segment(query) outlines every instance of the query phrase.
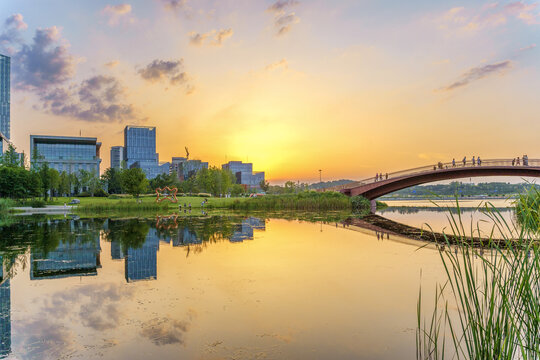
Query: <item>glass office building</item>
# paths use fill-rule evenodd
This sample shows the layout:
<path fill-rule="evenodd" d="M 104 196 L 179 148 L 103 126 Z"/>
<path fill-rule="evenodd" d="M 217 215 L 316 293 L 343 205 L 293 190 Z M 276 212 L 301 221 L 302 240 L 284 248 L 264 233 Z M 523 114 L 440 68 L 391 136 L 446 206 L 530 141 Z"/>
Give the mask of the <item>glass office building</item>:
<path fill-rule="evenodd" d="M 122 163 L 125 159 L 124 158 L 124 147 L 122 146 L 113 146 L 112 148 L 111 146 L 110 157 L 110 167 L 113 168 L 117 169 L 121 169 L 122 165 Z"/>
<path fill-rule="evenodd" d="M 257 172 L 253 173 L 253 168 L 252 163 L 244 163 L 240 161 L 231 161 L 226 164 L 222 164 L 222 169 L 231 171 L 235 176 L 238 184 L 244 185 L 246 187 L 256 189 L 260 189 L 260 183 L 265 180 L 265 172 Z"/>
<path fill-rule="evenodd" d="M 10 139 L 10 57 L 6 56 L 0 54 L 0 130 L 1 134 L 0 135 L 2 138 L 0 142 L 0 153 L 3 153 L 6 141 Z"/>
<path fill-rule="evenodd" d="M 172 162 L 170 166 L 170 173 L 176 172 L 177 176 L 180 181 L 184 181 L 196 175 L 197 171 L 204 169 L 208 169 L 208 162 L 204 162 L 200 160 L 189 160 L 183 157 L 173 157 Z"/>
<path fill-rule="evenodd" d="M 156 127 L 136 126 L 126 126 L 124 130 L 124 155 L 127 168 L 140 167 L 145 173 L 147 178 L 151 179 L 164 172 L 168 172 L 168 169 L 164 170 L 159 166 L 159 154 L 156 153 Z"/>
<path fill-rule="evenodd" d="M 65 171 L 68 173 L 75 173 L 80 170 L 84 170 L 96 174 L 98 177 L 100 173 L 100 162 L 101 164 L 100 153 L 101 143 L 97 142 L 97 138 L 81 137 L 72 137 L 52 136 L 30 135 L 30 156 L 32 167 L 37 167 L 44 162 L 48 163 L 50 168 L 53 168 L 60 172 Z"/>

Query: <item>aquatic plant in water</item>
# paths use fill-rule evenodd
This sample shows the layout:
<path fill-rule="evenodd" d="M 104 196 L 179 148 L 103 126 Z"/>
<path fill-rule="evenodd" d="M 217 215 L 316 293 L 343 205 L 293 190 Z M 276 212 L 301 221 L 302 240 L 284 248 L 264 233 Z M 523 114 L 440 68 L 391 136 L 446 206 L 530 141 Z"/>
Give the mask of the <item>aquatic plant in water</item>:
<path fill-rule="evenodd" d="M 461 239 L 457 246 L 444 245 L 438 249 L 447 277 L 445 282 L 437 285 L 431 314 L 423 314 L 424 306 L 421 288 L 417 304 L 416 354 L 418 359 L 442 359 L 446 357 L 472 359 L 538 359 L 540 355 L 540 253 L 535 229 L 528 226 L 517 227 L 507 223 L 497 210 L 490 206 L 486 206 L 485 211 L 492 221 L 494 230 L 498 229 L 504 237 L 505 247 L 497 246 L 495 242 L 489 242 L 487 249 L 474 249 L 469 242 L 469 236 L 464 235 L 464 228 L 460 211 L 456 215 L 449 213 L 449 219 L 453 234 Z M 534 209 L 528 208 L 530 203 L 523 201 L 521 210 L 522 224 L 534 224 Z"/>

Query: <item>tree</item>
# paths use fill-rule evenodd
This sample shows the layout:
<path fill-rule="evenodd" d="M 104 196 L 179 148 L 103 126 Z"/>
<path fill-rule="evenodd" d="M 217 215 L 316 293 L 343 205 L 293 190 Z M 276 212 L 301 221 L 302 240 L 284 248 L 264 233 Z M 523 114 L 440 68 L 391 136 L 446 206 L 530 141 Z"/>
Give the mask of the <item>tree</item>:
<path fill-rule="evenodd" d="M 49 187 L 51 198 L 54 195 L 58 196 L 59 190 L 60 180 L 60 176 L 59 172 L 55 169 L 49 168 L 48 172 L 49 180 Z"/>
<path fill-rule="evenodd" d="M 70 178 L 69 174 L 65 171 L 62 171 L 62 173 L 60 173 L 59 180 L 58 190 L 60 194 L 61 195 L 65 195 L 69 196 L 71 193 L 71 185 Z"/>
<path fill-rule="evenodd" d="M 38 172 L 40 176 L 42 185 L 42 192 L 44 200 L 47 201 L 48 199 L 48 192 L 50 188 L 50 174 L 49 170 L 50 170 L 49 166 L 47 162 L 43 162 L 39 168 Z"/>
<path fill-rule="evenodd" d="M 268 191 L 270 187 L 270 185 L 268 181 L 262 180 L 261 179 L 260 185 L 259 183 L 261 190 L 265 191 L 263 192 L 268 192 Z"/>
<path fill-rule="evenodd" d="M 19 156 L 16 151 L 15 147 L 11 144 L 9 144 L 7 149 L 2 156 L 2 165 L 8 167 L 19 167 L 20 165 L 20 160 Z"/>
<path fill-rule="evenodd" d="M 111 194 L 119 194 L 122 192 L 121 181 L 120 182 L 121 171 L 115 168 L 108 168 L 101 177 L 105 181 L 107 188 L 108 193 Z"/>
<path fill-rule="evenodd" d="M 29 173 L 27 189 L 27 195 L 31 197 L 37 197 L 41 195 L 43 190 L 43 186 L 40 174 L 38 172 L 34 171 L 30 171 Z"/>
<path fill-rule="evenodd" d="M 134 168 L 130 169 L 122 170 L 120 178 L 122 187 L 126 193 L 138 198 L 140 194 L 145 192 L 147 189 L 149 184 L 145 174 L 142 169 L 138 168 Z"/>

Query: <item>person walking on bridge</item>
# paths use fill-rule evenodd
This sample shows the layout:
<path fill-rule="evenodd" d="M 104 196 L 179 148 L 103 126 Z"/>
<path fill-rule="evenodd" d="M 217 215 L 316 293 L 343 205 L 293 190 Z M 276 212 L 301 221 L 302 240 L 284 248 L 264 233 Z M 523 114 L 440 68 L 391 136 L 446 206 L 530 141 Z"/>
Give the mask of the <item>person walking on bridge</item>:
<path fill-rule="evenodd" d="M 456 165 L 455 158 L 453 158 L 452 163 L 452 167 L 455 167 Z"/>
<path fill-rule="evenodd" d="M 481 161 L 482 163 L 480 156 L 478 156 L 477 159 L 478 166 L 481 166 Z"/>
<path fill-rule="evenodd" d="M 375 182 L 379 181 L 378 180 L 378 174 L 379 176 L 378 172 L 375 177 Z"/>
<path fill-rule="evenodd" d="M 512 161 L 512 166 L 515 166 L 515 158 L 513 158 Z"/>
<path fill-rule="evenodd" d="M 472 159 L 472 165 L 475 166 L 475 156 L 473 156 Z"/>
<path fill-rule="evenodd" d="M 466 165 L 466 156 L 465 156 L 462 161 L 463 163 L 464 168 Z"/>
<path fill-rule="evenodd" d="M 516 165 L 519 166 L 520 166 L 520 157 L 517 157 Z"/>

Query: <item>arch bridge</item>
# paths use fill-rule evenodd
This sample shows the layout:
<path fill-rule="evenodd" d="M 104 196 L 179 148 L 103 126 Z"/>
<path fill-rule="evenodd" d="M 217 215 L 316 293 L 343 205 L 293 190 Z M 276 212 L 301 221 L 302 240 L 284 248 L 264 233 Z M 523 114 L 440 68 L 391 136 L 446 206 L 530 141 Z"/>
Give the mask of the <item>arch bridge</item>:
<path fill-rule="evenodd" d="M 524 165 L 521 161 L 519 165 L 511 159 L 490 159 L 481 161 L 481 165 L 474 164 L 470 161 L 453 164 L 452 162 L 433 165 L 385 174 L 381 178 L 373 177 L 335 187 L 325 189 L 325 191 L 338 191 L 350 196 L 361 195 L 369 200 L 373 200 L 381 196 L 406 188 L 427 183 L 444 180 L 448 180 L 471 177 L 504 176 L 535 177 L 540 177 L 540 159 L 527 159 Z"/>

